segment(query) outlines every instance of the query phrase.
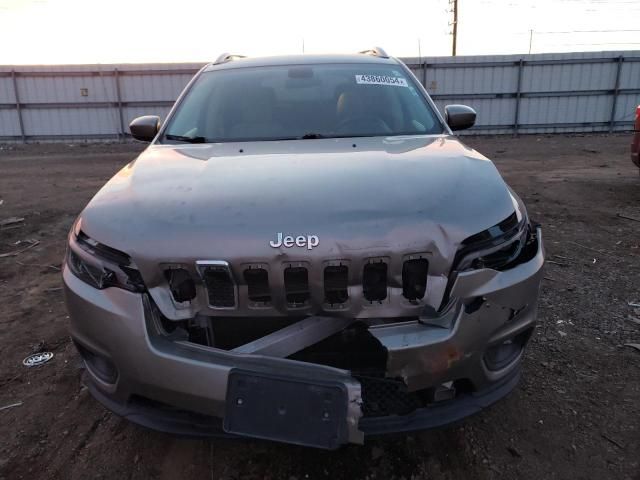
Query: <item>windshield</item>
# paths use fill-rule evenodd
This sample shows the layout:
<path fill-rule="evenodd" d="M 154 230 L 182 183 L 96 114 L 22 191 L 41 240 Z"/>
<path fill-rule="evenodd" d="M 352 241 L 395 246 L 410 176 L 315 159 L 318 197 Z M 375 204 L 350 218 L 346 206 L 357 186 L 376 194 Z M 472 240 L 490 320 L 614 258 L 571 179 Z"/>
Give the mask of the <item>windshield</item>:
<path fill-rule="evenodd" d="M 319 64 L 237 68 L 202 73 L 179 106 L 166 128 L 164 136 L 165 140 L 199 143 L 348 137 L 438 134 L 444 129 L 430 106 L 411 78 L 397 65 L 361 64 Z"/>

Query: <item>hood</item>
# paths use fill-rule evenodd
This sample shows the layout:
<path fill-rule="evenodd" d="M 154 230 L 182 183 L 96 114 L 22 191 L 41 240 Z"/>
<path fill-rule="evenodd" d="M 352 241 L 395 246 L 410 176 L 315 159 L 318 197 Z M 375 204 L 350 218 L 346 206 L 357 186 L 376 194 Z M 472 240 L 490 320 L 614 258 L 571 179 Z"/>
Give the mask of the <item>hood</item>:
<path fill-rule="evenodd" d="M 82 228 L 90 237 L 130 255 L 139 265 L 149 261 L 181 262 L 196 259 L 217 259 L 250 261 L 282 255 L 304 254 L 313 258 L 347 258 L 351 252 L 383 254 L 387 251 L 433 252 L 435 268 L 448 272 L 454 253 L 463 239 L 495 225 L 514 212 L 514 204 L 508 189 L 492 162 L 451 136 L 416 137 L 360 138 L 189 145 L 152 145 L 111 179 L 97 194 L 82 213 Z M 268 245 L 278 232 L 288 235 L 316 235 L 320 244 L 311 251 L 293 248 L 277 250 Z"/>

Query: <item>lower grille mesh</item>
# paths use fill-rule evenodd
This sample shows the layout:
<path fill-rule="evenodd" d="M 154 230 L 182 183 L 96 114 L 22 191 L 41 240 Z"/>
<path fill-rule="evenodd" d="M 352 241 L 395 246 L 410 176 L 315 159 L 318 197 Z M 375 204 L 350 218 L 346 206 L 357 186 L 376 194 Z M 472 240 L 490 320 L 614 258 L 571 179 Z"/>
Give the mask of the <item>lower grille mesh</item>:
<path fill-rule="evenodd" d="M 426 405 L 426 403 L 417 392 L 409 393 L 402 382 L 388 379 L 355 376 L 361 384 L 363 401 L 362 408 L 364 417 L 379 417 L 393 415 L 405 415 L 413 411 Z"/>

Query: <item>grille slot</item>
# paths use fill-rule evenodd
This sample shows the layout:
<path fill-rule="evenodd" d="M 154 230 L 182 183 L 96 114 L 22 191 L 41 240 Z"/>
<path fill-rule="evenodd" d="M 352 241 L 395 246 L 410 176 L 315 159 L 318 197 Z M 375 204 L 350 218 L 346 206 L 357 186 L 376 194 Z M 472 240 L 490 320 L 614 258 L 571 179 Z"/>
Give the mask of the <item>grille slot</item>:
<path fill-rule="evenodd" d="M 308 270 L 304 267 L 289 267 L 284 270 L 284 278 L 286 298 L 288 305 L 294 307 L 301 306 L 307 303 L 310 297 L 310 294 L 308 280 Z"/>
<path fill-rule="evenodd" d="M 169 283 L 171 293 L 175 301 L 181 303 L 193 300 L 196 296 L 196 290 L 195 283 L 188 271 L 182 268 L 170 268 L 164 272 L 166 278 Z"/>
<path fill-rule="evenodd" d="M 216 308 L 234 308 L 236 304 L 235 291 L 235 285 L 228 265 L 225 261 L 207 264 L 199 264 L 201 274 L 204 283 L 207 290 L 210 306 Z"/>
<path fill-rule="evenodd" d="M 268 273 L 266 269 L 262 268 L 252 268 L 244 270 L 244 277 L 248 290 L 248 296 L 250 301 L 260 303 L 267 303 L 271 302 L 271 295 L 269 287 Z"/>
<path fill-rule="evenodd" d="M 410 301 L 415 301 L 423 298 L 426 291 L 428 267 L 428 260 L 421 258 L 419 259 L 413 259 L 404 262 L 402 271 L 403 291 L 403 296 Z"/>
<path fill-rule="evenodd" d="M 330 266 L 327 266 L 324 271 L 324 284 L 325 302 L 331 304 L 342 304 L 348 300 L 348 267 L 343 265 L 334 265 Z"/>
<path fill-rule="evenodd" d="M 385 300 L 387 296 L 387 264 L 383 262 L 378 262 L 374 263 L 369 263 L 364 266 L 362 284 L 364 298 L 370 302 L 378 301 L 379 302 Z"/>

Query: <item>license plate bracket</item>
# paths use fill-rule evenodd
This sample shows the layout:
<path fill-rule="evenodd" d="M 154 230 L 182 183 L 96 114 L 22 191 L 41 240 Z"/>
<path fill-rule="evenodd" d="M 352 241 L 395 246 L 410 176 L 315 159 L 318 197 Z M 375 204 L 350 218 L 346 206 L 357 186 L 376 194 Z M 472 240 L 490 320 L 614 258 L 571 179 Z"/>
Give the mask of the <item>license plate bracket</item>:
<path fill-rule="evenodd" d="M 280 377 L 276 375 L 248 372 L 234 369 L 229 373 L 226 403 L 226 409 L 223 427 L 226 432 L 251 437 L 328 449 L 335 449 L 347 442 L 348 436 L 346 419 L 348 406 L 348 398 L 346 386 L 342 383 Z"/>

